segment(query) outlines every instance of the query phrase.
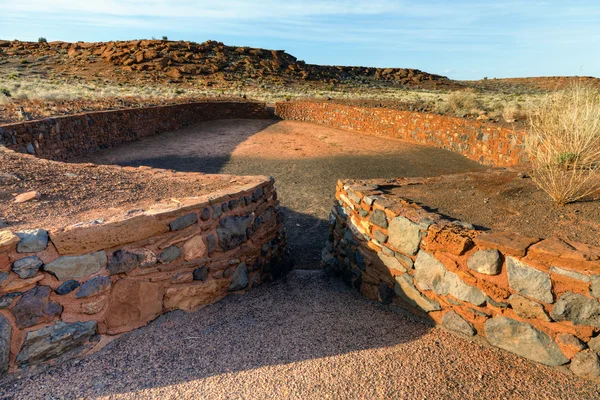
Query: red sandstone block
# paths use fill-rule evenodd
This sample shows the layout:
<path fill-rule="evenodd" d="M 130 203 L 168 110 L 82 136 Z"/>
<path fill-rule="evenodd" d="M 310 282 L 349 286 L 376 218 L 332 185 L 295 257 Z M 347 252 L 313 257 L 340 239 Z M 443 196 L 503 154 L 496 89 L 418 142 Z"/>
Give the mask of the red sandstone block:
<path fill-rule="evenodd" d="M 539 242 L 539 238 L 528 237 L 511 232 L 494 232 L 487 234 L 489 233 L 482 234 L 474 238 L 476 245 L 480 247 L 498 249 L 503 253 L 509 255 L 523 257 L 527 253 L 527 249 L 533 244 Z"/>
<path fill-rule="evenodd" d="M 581 243 L 573 242 L 568 242 L 558 238 L 548 238 L 534 245 L 529 248 L 527 258 L 559 266 L 576 271 L 585 270 L 596 273 L 600 272 L 600 248 Z"/>

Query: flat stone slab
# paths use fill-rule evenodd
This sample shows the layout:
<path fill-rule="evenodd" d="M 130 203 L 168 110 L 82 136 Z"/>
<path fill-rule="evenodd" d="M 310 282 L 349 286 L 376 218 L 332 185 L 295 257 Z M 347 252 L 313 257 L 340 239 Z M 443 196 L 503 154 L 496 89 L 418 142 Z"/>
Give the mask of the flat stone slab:
<path fill-rule="evenodd" d="M 101 270 L 107 264 L 107 257 L 105 251 L 99 251 L 94 253 L 78 256 L 63 256 L 52 262 L 44 266 L 44 270 L 53 273 L 59 280 L 63 281 L 72 279 L 76 279 L 88 276 Z"/>

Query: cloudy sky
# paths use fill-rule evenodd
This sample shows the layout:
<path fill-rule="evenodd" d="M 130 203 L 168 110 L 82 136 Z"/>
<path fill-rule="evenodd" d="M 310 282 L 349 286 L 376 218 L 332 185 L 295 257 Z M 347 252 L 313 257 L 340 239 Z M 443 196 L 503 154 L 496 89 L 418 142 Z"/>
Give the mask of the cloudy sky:
<path fill-rule="evenodd" d="M 411 67 L 460 79 L 479 79 L 483 77 L 500 77 L 562 75 L 590 75 L 600 77 L 600 0 L 525 1 L 433 0 L 371 0 L 365 1 L 343 0 L 262 0 L 258 1 L 146 0 L 0 0 L 0 39 L 37 40 L 41 35 L 49 40 L 78 41 L 107 41 L 167 36 L 172 40 L 190 40 L 199 42 L 211 39 L 234 45 L 282 49 L 309 63 L 387 67 Z"/>

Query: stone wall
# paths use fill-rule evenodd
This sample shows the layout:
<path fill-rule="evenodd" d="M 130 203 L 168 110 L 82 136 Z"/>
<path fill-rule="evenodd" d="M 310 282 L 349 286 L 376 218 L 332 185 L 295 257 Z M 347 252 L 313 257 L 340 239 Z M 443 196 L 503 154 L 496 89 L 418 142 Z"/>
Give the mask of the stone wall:
<path fill-rule="evenodd" d="M 339 276 L 369 298 L 404 308 L 428 318 L 448 329 L 466 337 L 480 336 L 493 345 L 534 361 L 552 366 L 568 365 L 575 374 L 590 379 L 600 379 L 600 248 L 553 238 L 544 239 L 527 237 L 512 232 L 482 232 L 463 222 L 450 220 L 397 197 L 385 194 L 390 185 L 400 187 L 407 184 L 415 184 L 417 180 L 406 179 L 393 181 L 339 181 L 336 193 L 337 200 L 330 217 L 331 236 L 323 255 L 323 264 L 328 273 Z"/>
<path fill-rule="evenodd" d="M 42 158 L 64 161 L 91 153 L 100 149 L 112 147 L 147 136 L 170 131 L 204 121 L 229 118 L 269 118 L 265 103 L 254 102 L 236 102 L 232 101 L 214 102 L 207 101 L 194 103 L 110 111 L 102 111 L 47 119 L 15 124 L 0 125 L 0 144 L 12 150 L 36 155 Z"/>
<path fill-rule="evenodd" d="M 482 164 L 497 166 L 512 166 L 526 161 L 527 156 L 521 145 L 525 133 L 491 123 L 427 113 L 404 111 L 382 108 L 371 108 L 350 106 L 327 102 L 296 101 L 276 103 L 276 115 L 283 119 L 315 122 L 338 128 L 380 135 L 433 146 L 453 151 Z"/>
<path fill-rule="evenodd" d="M 284 252 L 286 247 L 282 217 L 272 179 L 265 177 L 231 177 L 232 186 L 204 196 L 179 199 L 178 203 L 158 204 L 146 210 L 130 211 L 104 222 L 100 220 L 51 230 L 37 229 L 14 232 L 7 230 L 0 231 L 0 374 L 25 366 L 79 355 L 100 347 L 112 336 L 141 327 L 165 312 L 176 309 L 190 310 L 215 302 L 229 293 L 245 291 L 286 271 Z M 201 179 L 207 175 L 154 170 L 162 175 L 171 174 L 175 178 Z M 75 117 L 66 121 L 76 121 L 86 117 Z"/>

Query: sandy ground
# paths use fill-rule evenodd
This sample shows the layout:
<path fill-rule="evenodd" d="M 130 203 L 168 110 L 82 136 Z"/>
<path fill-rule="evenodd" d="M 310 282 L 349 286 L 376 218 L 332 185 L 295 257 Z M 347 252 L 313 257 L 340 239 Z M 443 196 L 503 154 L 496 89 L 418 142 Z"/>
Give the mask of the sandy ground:
<path fill-rule="evenodd" d="M 178 131 L 147 138 L 112 149 L 102 151 L 80 161 L 126 165 L 143 165 L 187 171 L 244 175 L 269 175 L 275 177 L 278 193 L 286 213 L 286 226 L 291 249 L 298 268 L 316 268 L 328 233 L 327 218 L 334 198 L 336 181 L 340 178 L 388 178 L 418 176 L 431 176 L 469 171 L 479 171 L 485 168 L 457 154 L 448 151 L 401 141 L 325 127 L 321 125 L 292 121 L 260 120 L 222 120 L 202 123 Z"/>
<path fill-rule="evenodd" d="M 267 284 L 243 295 L 232 295 L 216 304 L 192 313 L 174 312 L 161 317 L 147 327 L 121 337 L 100 352 L 79 360 L 73 360 L 1 386 L 0 399 L 116 398 L 147 399 L 398 399 L 591 399 L 600 397 L 600 386 L 577 378 L 567 373 L 530 362 L 506 352 L 457 338 L 439 329 L 432 329 L 408 316 L 400 314 L 362 297 L 336 280 L 327 280 L 320 271 L 303 271 L 295 270 L 285 280 Z"/>

